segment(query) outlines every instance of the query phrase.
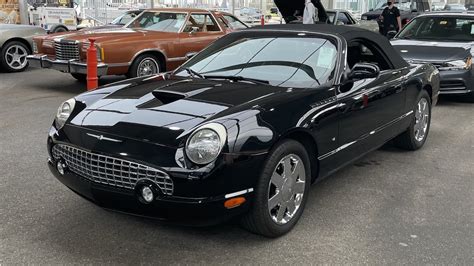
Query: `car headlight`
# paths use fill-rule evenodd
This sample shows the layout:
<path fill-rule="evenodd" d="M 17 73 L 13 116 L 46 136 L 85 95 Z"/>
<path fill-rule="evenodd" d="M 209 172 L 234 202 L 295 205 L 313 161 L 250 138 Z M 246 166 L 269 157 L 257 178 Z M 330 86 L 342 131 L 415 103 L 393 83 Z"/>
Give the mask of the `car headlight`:
<path fill-rule="evenodd" d="M 366 16 L 361 16 L 361 20 L 367 20 L 369 18 Z"/>
<path fill-rule="evenodd" d="M 62 128 L 74 109 L 75 103 L 75 99 L 73 98 L 62 103 L 59 107 L 56 116 L 55 121 L 57 129 L 58 129 Z"/>
<path fill-rule="evenodd" d="M 103 61 L 104 57 L 104 55 L 103 48 L 102 48 L 97 45 L 95 45 L 97 52 L 96 51 L 97 61 L 99 62 Z M 90 42 L 84 42 L 82 45 L 82 50 L 85 54 L 86 53 L 90 46 Z"/>
<path fill-rule="evenodd" d="M 445 65 L 447 66 L 444 68 L 455 69 L 470 69 L 472 65 L 472 58 L 470 57 L 465 60 L 458 60 L 447 62 Z"/>
<path fill-rule="evenodd" d="M 189 159 L 195 164 L 204 165 L 208 164 L 217 159 L 225 143 L 227 136 L 227 132 L 224 126 L 220 124 L 216 123 L 211 123 L 203 126 L 194 131 L 187 141 L 186 146 L 186 154 Z"/>

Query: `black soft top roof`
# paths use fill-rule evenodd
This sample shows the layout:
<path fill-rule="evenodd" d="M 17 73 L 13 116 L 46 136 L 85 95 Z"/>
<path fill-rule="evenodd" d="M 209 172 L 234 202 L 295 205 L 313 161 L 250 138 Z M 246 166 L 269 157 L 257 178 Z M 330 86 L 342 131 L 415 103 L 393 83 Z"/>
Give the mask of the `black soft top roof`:
<path fill-rule="evenodd" d="M 270 25 L 253 27 L 248 30 L 271 30 L 294 31 L 302 31 L 316 33 L 330 34 L 339 36 L 345 39 L 348 43 L 354 40 L 363 39 L 371 41 L 377 44 L 385 53 L 388 59 L 391 61 L 395 68 L 402 68 L 409 65 L 393 47 L 385 36 L 381 35 L 378 33 L 360 28 L 352 26 L 321 24 L 278 24 L 276 25 Z"/>

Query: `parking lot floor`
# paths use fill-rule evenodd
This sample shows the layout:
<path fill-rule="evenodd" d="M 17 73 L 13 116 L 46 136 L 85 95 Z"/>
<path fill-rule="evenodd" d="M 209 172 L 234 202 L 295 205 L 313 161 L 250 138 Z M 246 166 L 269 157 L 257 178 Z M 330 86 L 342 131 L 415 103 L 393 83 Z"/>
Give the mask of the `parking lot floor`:
<path fill-rule="evenodd" d="M 457 99 L 444 99 L 434 108 L 431 130 L 425 147 L 417 152 L 407 152 L 387 145 L 312 187 L 305 212 L 292 232 L 277 239 L 268 239 L 247 232 L 234 223 L 203 228 L 183 227 L 103 210 L 79 197 L 57 181 L 49 172 L 47 165 L 46 136 L 58 106 L 63 101 L 85 90 L 83 85 L 68 75 L 50 70 L 29 70 L 14 74 L 0 73 L 0 264 L 85 264 L 132 264 L 136 263 L 159 264 L 364 264 L 408 263 L 413 264 L 457 264 L 474 265 L 474 104 L 461 102 Z M 108 78 L 100 81 L 107 83 L 121 78 Z"/>

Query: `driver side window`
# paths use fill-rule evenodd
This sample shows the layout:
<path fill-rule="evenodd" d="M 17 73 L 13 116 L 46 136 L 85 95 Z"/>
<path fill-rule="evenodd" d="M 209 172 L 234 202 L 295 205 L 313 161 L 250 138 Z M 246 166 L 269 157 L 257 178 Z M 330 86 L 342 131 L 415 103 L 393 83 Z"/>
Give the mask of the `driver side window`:
<path fill-rule="evenodd" d="M 347 62 L 350 69 L 352 69 L 356 63 L 369 63 L 374 64 L 378 66 L 380 70 L 387 70 L 392 68 L 390 62 L 388 62 L 383 54 L 372 44 L 366 41 L 361 40 L 357 40 L 349 43 L 348 45 L 348 49 Z"/>

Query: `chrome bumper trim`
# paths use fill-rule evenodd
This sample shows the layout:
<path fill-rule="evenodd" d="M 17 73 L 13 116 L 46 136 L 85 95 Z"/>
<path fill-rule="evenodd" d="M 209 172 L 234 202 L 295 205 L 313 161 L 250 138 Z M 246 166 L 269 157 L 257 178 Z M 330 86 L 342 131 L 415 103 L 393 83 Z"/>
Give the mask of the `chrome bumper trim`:
<path fill-rule="evenodd" d="M 31 67 L 53 69 L 66 73 L 87 74 L 87 64 L 79 62 L 76 60 L 54 60 L 50 59 L 47 55 L 29 55 L 27 58 L 28 62 Z M 98 76 L 102 76 L 107 75 L 108 65 L 103 63 L 98 63 L 97 72 Z"/>

